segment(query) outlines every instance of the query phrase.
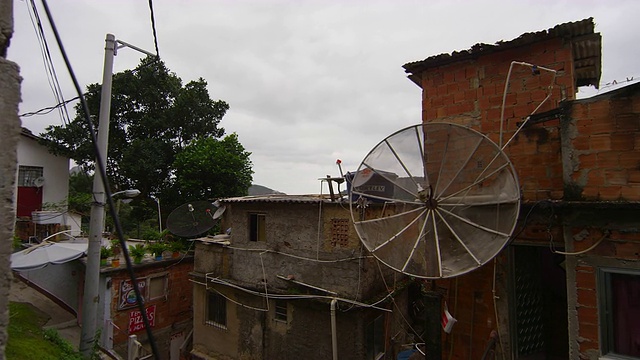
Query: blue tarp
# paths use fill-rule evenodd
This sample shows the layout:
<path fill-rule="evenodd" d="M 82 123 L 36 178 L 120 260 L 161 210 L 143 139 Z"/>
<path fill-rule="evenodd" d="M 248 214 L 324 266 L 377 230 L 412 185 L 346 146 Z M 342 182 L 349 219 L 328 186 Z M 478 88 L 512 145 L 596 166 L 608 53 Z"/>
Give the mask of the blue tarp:
<path fill-rule="evenodd" d="M 397 360 L 408 360 L 411 355 L 417 351 L 414 349 L 408 349 L 410 350 L 405 350 L 398 353 Z"/>

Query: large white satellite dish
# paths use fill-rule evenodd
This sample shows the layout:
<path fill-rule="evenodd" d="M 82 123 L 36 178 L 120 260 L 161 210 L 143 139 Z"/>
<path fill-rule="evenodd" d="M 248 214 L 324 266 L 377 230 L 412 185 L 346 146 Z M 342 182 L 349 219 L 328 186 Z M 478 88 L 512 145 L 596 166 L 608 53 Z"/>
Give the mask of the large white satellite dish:
<path fill-rule="evenodd" d="M 515 227 L 520 207 L 520 190 L 516 173 L 509 159 L 493 141 L 479 132 L 456 124 L 431 122 L 407 127 L 385 138 L 368 153 L 351 179 L 350 188 L 350 208 L 356 231 L 366 248 L 380 261 L 399 272 L 422 278 L 445 278 L 460 275 L 478 268 L 492 259 L 507 243 Z"/>

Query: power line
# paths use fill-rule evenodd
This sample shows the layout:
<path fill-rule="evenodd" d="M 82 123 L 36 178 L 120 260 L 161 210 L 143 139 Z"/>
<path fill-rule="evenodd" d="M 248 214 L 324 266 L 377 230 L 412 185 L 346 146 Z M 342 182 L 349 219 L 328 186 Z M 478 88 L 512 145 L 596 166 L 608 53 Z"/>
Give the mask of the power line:
<path fill-rule="evenodd" d="M 160 59 L 158 45 L 156 28 L 155 24 L 155 20 L 153 6 L 153 1 L 149 0 L 149 4 L 151 21 L 152 31 L 154 39 L 154 43 L 156 52 L 157 59 Z"/>
<path fill-rule="evenodd" d="M 64 101 L 57 104 L 53 106 L 42 108 L 36 111 L 24 113 L 17 116 L 22 117 L 30 117 L 36 115 L 43 115 L 48 114 L 54 110 L 59 108 L 67 104 L 76 100 L 81 99 L 79 98 L 81 97 L 77 96 L 76 97 Z"/>
<path fill-rule="evenodd" d="M 57 102 L 62 105 L 57 108 L 63 124 L 68 124 L 70 120 L 69 114 L 65 105 L 63 102 L 64 97 L 58 79 L 57 75 L 46 38 L 40 17 L 34 0 L 28 1 L 28 10 L 31 22 L 37 37 L 40 46 L 40 50 L 48 80 L 49 85 Z"/>

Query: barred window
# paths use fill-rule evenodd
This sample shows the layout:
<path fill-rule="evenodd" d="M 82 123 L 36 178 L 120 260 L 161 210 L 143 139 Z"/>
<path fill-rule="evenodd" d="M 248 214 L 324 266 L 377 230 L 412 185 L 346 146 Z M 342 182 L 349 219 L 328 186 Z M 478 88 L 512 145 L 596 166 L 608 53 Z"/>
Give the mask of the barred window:
<path fill-rule="evenodd" d="M 207 300 L 206 317 L 205 324 L 213 326 L 222 329 L 227 329 L 227 323 L 226 304 L 227 300 L 223 296 L 218 293 L 210 291 L 212 292 L 207 292 Z"/>
<path fill-rule="evenodd" d="M 43 176 L 43 167 L 29 166 L 19 166 L 18 179 L 18 186 L 23 187 L 36 187 L 34 180 L 38 178 Z"/>
<path fill-rule="evenodd" d="M 287 308 L 287 304 L 286 300 L 277 299 L 276 301 L 275 299 L 275 320 L 286 322 L 287 322 L 288 318 Z"/>

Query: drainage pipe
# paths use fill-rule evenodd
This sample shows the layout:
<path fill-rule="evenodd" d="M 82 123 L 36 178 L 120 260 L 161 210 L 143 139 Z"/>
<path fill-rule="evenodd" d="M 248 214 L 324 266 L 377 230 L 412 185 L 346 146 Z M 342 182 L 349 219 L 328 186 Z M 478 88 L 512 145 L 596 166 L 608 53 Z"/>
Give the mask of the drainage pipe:
<path fill-rule="evenodd" d="M 330 308 L 331 310 L 331 322 L 332 340 L 333 360 L 338 360 L 337 342 L 336 311 L 336 307 L 337 301 L 335 298 L 331 300 Z"/>

